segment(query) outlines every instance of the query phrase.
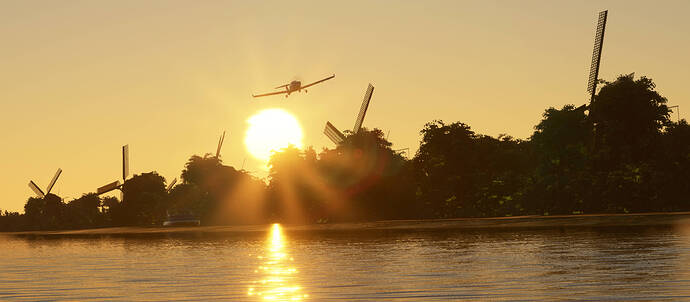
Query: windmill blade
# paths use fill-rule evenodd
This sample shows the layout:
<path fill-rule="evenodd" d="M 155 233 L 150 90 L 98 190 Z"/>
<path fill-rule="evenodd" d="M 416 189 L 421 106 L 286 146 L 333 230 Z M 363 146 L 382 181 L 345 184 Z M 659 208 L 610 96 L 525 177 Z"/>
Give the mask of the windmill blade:
<path fill-rule="evenodd" d="M 606 10 L 599 13 L 596 32 L 593 52 L 592 59 L 588 81 L 587 89 L 588 93 L 592 95 L 592 99 L 593 99 L 596 89 L 600 64 L 601 56 L 602 51 L 606 24 L 607 18 L 607 10 Z"/>
<path fill-rule="evenodd" d="M 409 148 L 400 148 L 402 149 L 393 150 L 395 153 L 405 157 L 406 158 L 408 158 L 409 154 Z"/>
<path fill-rule="evenodd" d="M 331 141 L 337 145 L 339 145 L 345 140 L 345 136 L 334 126 L 329 122 L 327 122 L 325 127 L 324 129 L 324 133 Z"/>
<path fill-rule="evenodd" d="M 129 175 L 129 146 L 125 144 L 122 148 L 122 152 L 123 168 L 122 174 L 123 182 L 126 180 Z"/>
<path fill-rule="evenodd" d="M 222 145 L 224 141 L 225 133 L 225 131 L 224 131 L 219 140 L 217 148 L 216 157 L 217 158 L 219 157 Z"/>
<path fill-rule="evenodd" d="M 39 198 L 44 198 L 45 196 L 44 192 L 32 181 L 31 180 L 28 184 L 28 185 L 35 193 Z"/>
<path fill-rule="evenodd" d="M 170 191 L 176 183 L 177 181 L 177 180 L 175 177 L 168 186 L 166 190 L 166 192 L 168 192 L 169 194 Z"/>
<path fill-rule="evenodd" d="M 121 187 L 121 184 L 119 180 L 105 185 L 101 187 L 97 188 L 97 195 L 99 195 L 112 191 Z"/>
<path fill-rule="evenodd" d="M 46 190 L 46 195 L 50 193 L 52 189 L 62 172 L 62 171 L 59 167 L 55 174 L 48 186 Z"/>
<path fill-rule="evenodd" d="M 353 129 L 353 133 L 356 134 L 358 133 L 364 120 L 370 101 L 371 98 L 373 93 L 374 87 L 373 85 L 369 84 L 367 89 L 358 115 Z"/>

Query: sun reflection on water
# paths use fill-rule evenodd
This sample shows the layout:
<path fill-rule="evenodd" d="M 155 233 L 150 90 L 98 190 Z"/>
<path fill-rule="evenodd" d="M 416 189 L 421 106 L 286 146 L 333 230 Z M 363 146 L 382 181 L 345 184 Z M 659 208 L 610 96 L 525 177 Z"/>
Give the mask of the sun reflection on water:
<path fill-rule="evenodd" d="M 261 276 L 259 281 L 254 281 L 248 290 L 248 296 L 271 301 L 300 301 L 308 298 L 308 294 L 302 293 L 300 285 L 295 284 L 297 271 L 291 263 L 295 260 L 287 255 L 285 249 L 284 236 L 282 232 L 282 227 L 278 224 L 273 224 L 270 233 L 267 244 L 267 253 L 263 256 L 258 256 L 263 262 L 255 272 Z"/>

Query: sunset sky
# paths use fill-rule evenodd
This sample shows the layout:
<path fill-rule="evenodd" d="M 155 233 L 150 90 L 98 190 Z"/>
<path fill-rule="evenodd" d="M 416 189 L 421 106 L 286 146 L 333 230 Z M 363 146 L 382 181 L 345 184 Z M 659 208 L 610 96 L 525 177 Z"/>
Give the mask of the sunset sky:
<path fill-rule="evenodd" d="M 30 179 L 45 187 L 57 168 L 65 170 L 53 191 L 67 201 L 121 177 L 120 146 L 129 143 L 132 173 L 155 171 L 170 180 L 179 176 L 187 159 L 194 154 L 215 153 L 219 134 L 228 131 L 221 157 L 226 164 L 240 168 L 246 158 L 245 168 L 261 178 L 266 175 L 264 163 L 251 157 L 243 144 L 248 118 L 262 109 L 281 108 L 295 116 L 304 130 L 303 144 L 318 149 L 334 146 L 322 133 L 326 120 L 342 130 L 351 129 L 368 83 L 376 87 L 364 125 L 388 131 L 395 148 L 417 149 L 423 124 L 435 119 L 466 122 L 478 133 L 493 135 L 504 133 L 528 139 L 545 108 L 587 103 L 586 87 L 598 11 L 609 9 L 600 76 L 607 81 L 627 72 L 651 77 L 671 105 L 680 105 L 681 119 L 690 111 L 690 89 L 687 81 L 690 68 L 689 1 L 344 1 L 340 2 L 322 1 L 4 1 L 0 1 L 0 142 L 0 209 L 22 211 L 27 198 L 33 195 L 27 184 Z M 252 99 L 251 94 L 265 92 L 296 78 L 308 83 L 332 74 L 337 77 L 309 89 L 310 93 Z"/>

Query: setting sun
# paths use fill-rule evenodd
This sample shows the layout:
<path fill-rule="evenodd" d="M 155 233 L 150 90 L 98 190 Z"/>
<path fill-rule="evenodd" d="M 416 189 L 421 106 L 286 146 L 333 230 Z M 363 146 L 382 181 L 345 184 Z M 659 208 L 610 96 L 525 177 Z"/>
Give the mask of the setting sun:
<path fill-rule="evenodd" d="M 256 158 L 266 162 L 270 159 L 271 153 L 286 147 L 291 144 L 301 149 L 302 143 L 303 133 L 298 121 L 292 114 L 282 109 L 273 108 L 263 110 L 253 115 L 247 120 L 249 127 L 246 132 L 244 142 L 249 153 Z"/>

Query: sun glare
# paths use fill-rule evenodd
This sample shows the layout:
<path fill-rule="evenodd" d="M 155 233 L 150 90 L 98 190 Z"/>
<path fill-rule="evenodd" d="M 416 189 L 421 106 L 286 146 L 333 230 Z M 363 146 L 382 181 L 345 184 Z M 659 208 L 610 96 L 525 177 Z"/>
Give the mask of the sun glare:
<path fill-rule="evenodd" d="M 298 121 L 292 114 L 282 109 L 273 108 L 263 110 L 250 117 L 247 121 L 249 125 L 245 135 L 245 145 L 250 154 L 256 158 L 268 163 L 272 153 L 286 147 L 290 144 L 302 149 L 302 143 L 303 133 Z"/>

